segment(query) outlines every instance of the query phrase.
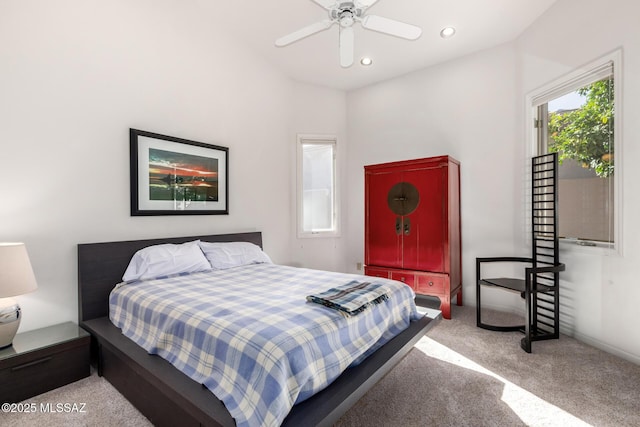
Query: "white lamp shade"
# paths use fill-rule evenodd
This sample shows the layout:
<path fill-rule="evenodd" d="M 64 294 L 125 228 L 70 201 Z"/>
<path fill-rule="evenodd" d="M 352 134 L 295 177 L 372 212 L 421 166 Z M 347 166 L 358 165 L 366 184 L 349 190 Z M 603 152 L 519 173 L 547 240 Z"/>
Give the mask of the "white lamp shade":
<path fill-rule="evenodd" d="M 37 290 L 37 285 L 36 280 L 31 265 L 26 248 L 25 243 L 0 243 L 0 298 L 5 298 L 24 294 Z"/>

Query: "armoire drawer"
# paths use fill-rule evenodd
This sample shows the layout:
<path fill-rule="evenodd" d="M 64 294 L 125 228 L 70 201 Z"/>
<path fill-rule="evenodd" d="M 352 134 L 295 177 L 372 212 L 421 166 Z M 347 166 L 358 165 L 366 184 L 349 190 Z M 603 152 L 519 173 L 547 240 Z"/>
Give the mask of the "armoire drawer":
<path fill-rule="evenodd" d="M 405 283 L 413 289 L 415 289 L 415 274 L 410 271 L 388 269 L 377 267 L 370 267 L 366 266 L 365 269 L 365 274 L 368 276 L 385 278 L 399 281 Z"/>
<path fill-rule="evenodd" d="M 369 276 L 386 278 L 390 278 L 390 271 L 386 269 L 371 267 L 366 266 L 365 269 L 365 275 Z"/>
<path fill-rule="evenodd" d="M 444 294 L 445 290 L 446 278 L 443 276 L 436 276 L 424 274 L 417 274 L 415 285 L 415 289 L 416 293 L 423 294 Z"/>
<path fill-rule="evenodd" d="M 404 283 L 408 285 L 413 289 L 415 290 L 415 276 L 413 273 L 406 271 L 391 271 L 391 277 L 389 277 L 393 280 L 396 280 Z"/>

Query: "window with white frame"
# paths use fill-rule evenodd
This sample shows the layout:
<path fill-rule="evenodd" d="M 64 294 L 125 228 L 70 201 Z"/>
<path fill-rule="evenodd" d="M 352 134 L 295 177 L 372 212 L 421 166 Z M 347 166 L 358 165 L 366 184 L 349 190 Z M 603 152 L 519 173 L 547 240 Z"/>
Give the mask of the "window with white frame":
<path fill-rule="evenodd" d="M 619 100 L 620 86 L 620 53 L 616 52 L 579 70 L 549 85 L 530 96 L 533 118 L 533 155 L 557 152 L 559 161 L 558 182 L 559 235 L 562 241 L 583 246 L 597 246 L 621 249 L 620 193 L 622 148 L 619 128 L 620 106 Z"/>
<path fill-rule="evenodd" d="M 337 163 L 336 154 L 336 138 L 332 136 L 306 135 L 298 135 L 297 146 L 297 203 L 298 207 L 297 220 L 299 237 L 322 237 L 338 235 L 338 218 L 336 180 L 336 167 Z"/>

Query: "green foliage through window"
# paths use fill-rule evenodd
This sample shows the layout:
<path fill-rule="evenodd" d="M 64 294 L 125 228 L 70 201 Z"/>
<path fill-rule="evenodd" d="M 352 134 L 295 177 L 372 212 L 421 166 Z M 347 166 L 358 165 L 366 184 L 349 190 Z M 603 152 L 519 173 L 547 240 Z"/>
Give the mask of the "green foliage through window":
<path fill-rule="evenodd" d="M 549 112 L 549 152 L 558 152 L 559 163 L 566 159 L 573 159 L 581 163 L 584 167 L 593 169 L 598 176 L 605 178 L 613 175 L 614 171 L 613 155 L 614 151 L 614 140 L 613 135 L 614 121 L 613 78 L 601 80 L 576 90 L 578 93 L 586 98 L 585 104 L 578 109 L 566 111 Z"/>

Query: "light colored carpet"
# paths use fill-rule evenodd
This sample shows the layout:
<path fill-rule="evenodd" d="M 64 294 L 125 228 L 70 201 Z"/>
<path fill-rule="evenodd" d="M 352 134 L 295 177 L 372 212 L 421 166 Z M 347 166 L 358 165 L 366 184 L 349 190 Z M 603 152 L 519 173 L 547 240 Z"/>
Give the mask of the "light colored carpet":
<path fill-rule="evenodd" d="M 338 421 L 337 427 L 362 426 L 602 426 L 640 426 L 640 366 L 621 359 L 565 336 L 555 340 L 534 343 L 532 355 L 521 350 L 519 344 L 522 334 L 494 332 L 475 328 L 475 308 L 453 306 L 453 320 L 443 320 L 384 378 Z M 105 381 L 94 374 L 89 378 L 30 399 L 27 403 L 86 403 L 85 413 L 0 414 L 0 426 L 149 426 L 149 422 Z M 510 319 L 511 315 L 492 314 L 498 318 Z"/>
<path fill-rule="evenodd" d="M 90 377 L 51 391 L 27 400 L 21 403 L 30 405 L 35 404 L 36 411 L 27 413 L 0 413 L 0 426 L 23 427 L 60 427 L 65 426 L 74 427 L 78 426 L 95 427 L 119 426 L 124 427 L 153 426 L 150 422 L 140 413 L 104 379 L 93 373 Z M 47 404 L 57 408 L 57 404 L 62 404 L 62 411 L 58 412 L 47 410 Z M 71 411 L 65 412 L 65 404 L 69 404 Z M 73 411 L 73 404 L 77 404 L 78 411 Z M 31 407 L 23 409 L 30 411 Z"/>
<path fill-rule="evenodd" d="M 520 347 L 521 332 L 496 332 L 480 329 L 475 326 L 475 307 L 454 307 L 451 321 L 444 320 L 416 345 L 406 358 L 351 409 L 339 422 L 339 426 L 390 425 L 427 426 L 640 426 L 640 366 L 614 356 L 566 336 L 556 340 L 533 342 L 533 353 L 527 354 Z M 496 324 L 518 324 L 518 319 L 511 315 L 487 311 L 487 316 L 483 315 L 483 320 Z"/>

